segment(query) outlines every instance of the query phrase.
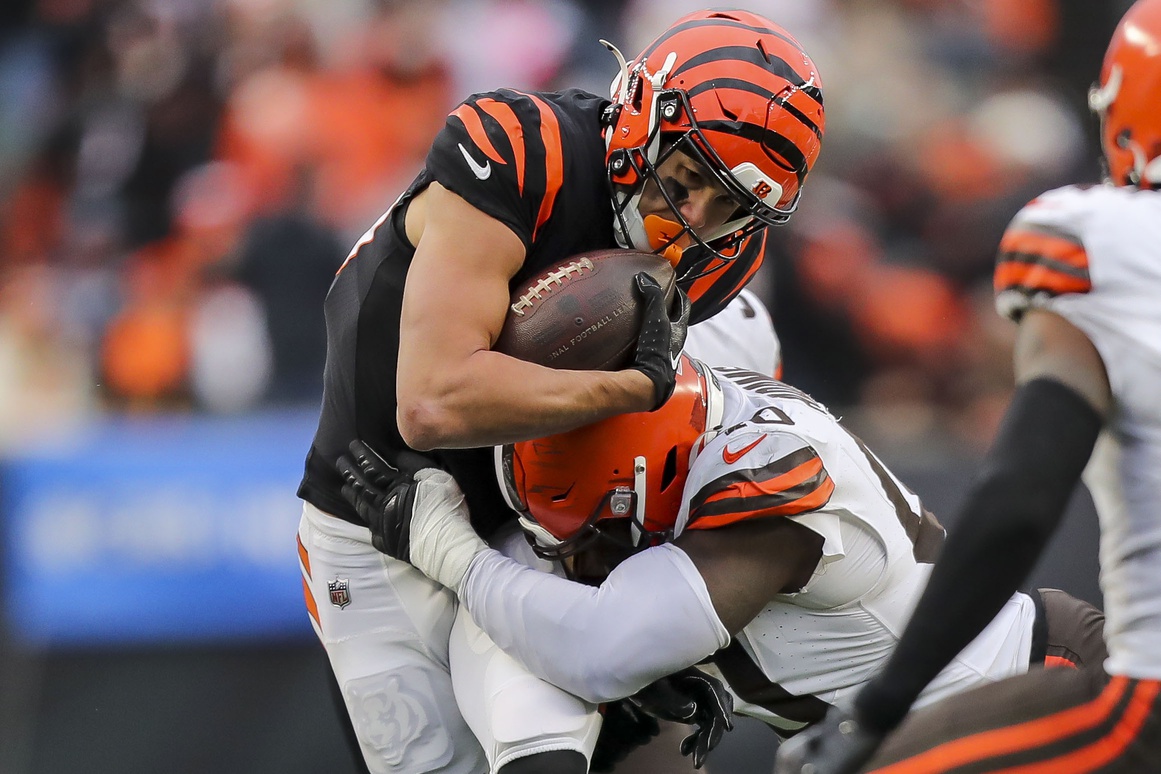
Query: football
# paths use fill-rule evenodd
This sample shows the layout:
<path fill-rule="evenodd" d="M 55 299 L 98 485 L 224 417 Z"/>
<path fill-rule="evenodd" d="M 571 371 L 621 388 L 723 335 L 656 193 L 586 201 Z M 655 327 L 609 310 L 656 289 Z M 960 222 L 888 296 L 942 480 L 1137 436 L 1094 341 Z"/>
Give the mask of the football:
<path fill-rule="evenodd" d="M 517 358 L 553 368 L 584 370 L 619 370 L 631 361 L 643 317 L 641 298 L 635 287 L 634 276 L 643 270 L 653 276 L 664 290 L 667 301 L 672 301 L 676 280 L 674 269 L 667 260 L 655 254 L 613 248 L 577 254 L 539 272 L 532 278 L 514 287 L 504 327 L 492 349 Z"/>

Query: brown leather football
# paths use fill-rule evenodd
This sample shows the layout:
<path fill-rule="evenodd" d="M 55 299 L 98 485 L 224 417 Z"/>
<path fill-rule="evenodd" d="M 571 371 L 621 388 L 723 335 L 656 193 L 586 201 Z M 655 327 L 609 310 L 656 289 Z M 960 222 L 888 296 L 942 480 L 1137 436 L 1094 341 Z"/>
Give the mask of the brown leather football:
<path fill-rule="evenodd" d="M 675 271 L 667 260 L 655 254 L 613 249 L 577 254 L 539 273 L 533 278 L 514 287 L 505 324 L 493 349 L 514 357 L 554 368 L 584 370 L 615 370 L 625 367 L 631 360 L 642 321 L 641 299 L 633 279 L 638 272 L 647 272 L 657 280 L 670 302 L 675 288 Z"/>

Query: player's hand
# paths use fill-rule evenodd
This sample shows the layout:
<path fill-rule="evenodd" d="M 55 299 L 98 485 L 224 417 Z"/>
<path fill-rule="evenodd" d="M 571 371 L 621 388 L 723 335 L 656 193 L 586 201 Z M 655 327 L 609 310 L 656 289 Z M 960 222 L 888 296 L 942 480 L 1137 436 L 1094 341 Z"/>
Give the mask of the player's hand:
<path fill-rule="evenodd" d="M 384 553 L 410 563 L 430 578 L 457 592 L 473 558 L 487 546 L 471 526 L 463 492 L 448 472 L 430 466 L 416 467 L 424 458 L 414 454 L 399 458 L 399 469 L 391 465 L 366 445 L 356 439 L 350 446 L 351 454 L 340 457 L 336 464 L 345 481 L 343 495 L 369 523 L 374 546 Z"/>
<path fill-rule="evenodd" d="M 859 720 L 856 712 L 833 707 L 821 722 L 805 730 L 783 743 L 777 752 L 774 774 L 855 774 L 872 756 L 882 742 L 883 734 L 869 728 Z"/>
<path fill-rule="evenodd" d="M 590 762 L 589 771 L 595 774 L 612 771 L 616 764 L 623 760 L 634 750 L 646 744 L 659 734 L 660 728 L 657 719 L 647 714 L 626 699 L 608 703 L 604 706 L 602 724 Z"/>
<path fill-rule="evenodd" d="M 653 683 L 627 699 L 646 713 L 660 719 L 698 726 L 696 730 L 682 741 L 680 748 L 682 755 L 692 755 L 695 768 L 701 768 L 709 751 L 716 747 L 725 732 L 733 729 L 733 698 L 720 681 L 694 667 L 689 667 Z"/>
<path fill-rule="evenodd" d="M 638 338 L 635 356 L 629 367 L 640 371 L 650 378 L 654 387 L 654 404 L 651 410 L 659 408 L 666 402 L 674 390 L 676 379 L 676 370 L 686 338 L 691 307 L 688 297 L 680 288 L 675 288 L 673 302 L 667 306 L 664 292 L 658 282 L 645 271 L 634 276 L 637 291 L 642 296 L 644 303 L 644 317 Z"/>
<path fill-rule="evenodd" d="M 416 490 L 415 473 L 422 469 L 436 467 L 433 462 L 416 453 L 405 451 L 396 458 L 397 466 L 387 462 L 382 456 L 362 441 L 354 440 L 349 446 L 349 454 L 340 456 L 335 467 L 343 477 L 342 495 L 371 529 L 373 546 L 381 552 L 404 561 L 409 561 L 411 520 Z"/>

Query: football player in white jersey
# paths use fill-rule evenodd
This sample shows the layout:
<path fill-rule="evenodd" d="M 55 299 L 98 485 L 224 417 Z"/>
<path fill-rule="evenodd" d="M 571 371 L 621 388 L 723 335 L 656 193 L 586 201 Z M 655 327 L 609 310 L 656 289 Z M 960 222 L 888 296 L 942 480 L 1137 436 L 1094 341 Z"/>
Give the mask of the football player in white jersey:
<path fill-rule="evenodd" d="M 847 700 L 891 653 L 943 540 L 943 529 L 868 449 L 810 397 L 768 376 L 738 369 L 712 369 L 684 356 L 673 398 L 655 412 L 614 417 L 575 431 L 498 448 L 497 468 L 508 497 L 543 558 L 571 560 L 574 577 L 599 583 L 599 588 L 529 569 L 485 545 L 472 531 L 459 493 L 450 477 L 431 470 L 418 474 L 410 520 L 397 509 L 402 536 L 387 547 L 457 593 L 463 605 L 452 632 L 452 677 L 457 680 L 457 651 L 469 657 L 478 639 L 497 645 L 538 677 L 594 705 L 633 694 L 644 685 L 714 656 L 706 670 L 720 673 L 730 685 L 736 707 L 788 735 L 823 717 L 832 703 Z M 1083 604 L 1064 595 L 1048 596 L 1037 643 L 1037 601 L 1015 593 L 987 629 L 927 689 L 928 702 L 971 686 L 1024 672 L 1050 649 L 1103 658 L 1099 632 L 1058 626 L 1053 616 L 1079 617 Z M 482 740 L 493 734 L 487 713 L 473 713 L 469 707 L 487 702 L 487 680 L 474 680 L 479 699 L 456 692 L 466 719 Z"/>
<path fill-rule="evenodd" d="M 707 320 L 689 326 L 683 351 L 711 367 L 728 366 L 746 369 L 780 379 L 782 367 L 781 348 L 770 313 L 758 296 L 750 290 L 744 288 L 722 311 Z"/>
<path fill-rule="evenodd" d="M 854 702 L 779 751 L 778 773 L 837 774 L 866 770 L 885 772 L 1161 772 L 1161 472 L 1161 162 L 1161 0 L 1139 0 L 1127 12 L 1113 36 L 1089 104 L 1099 116 L 1109 185 L 1064 188 L 1041 195 L 1016 215 L 1001 241 L 995 279 L 998 310 L 1019 323 L 1014 359 L 1017 388 L 1001 428 L 964 506 L 963 516 L 892 659 Z M 1109 659 L 1080 670 L 1046 670 L 985 687 L 902 718 L 927 681 L 983 626 L 1029 572 L 1060 521 L 1071 492 L 1082 477 L 1092 495 L 1101 525 L 1100 563 Z M 901 723 L 879 748 L 881 738 Z"/>

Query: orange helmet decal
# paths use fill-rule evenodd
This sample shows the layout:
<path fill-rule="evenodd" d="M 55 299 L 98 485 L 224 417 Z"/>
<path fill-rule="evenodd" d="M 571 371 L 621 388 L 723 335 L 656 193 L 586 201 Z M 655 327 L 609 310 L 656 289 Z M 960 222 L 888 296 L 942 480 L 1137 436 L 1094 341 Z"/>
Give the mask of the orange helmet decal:
<path fill-rule="evenodd" d="M 1117 185 L 1161 186 L 1161 112 L 1156 108 L 1161 102 L 1161 0 L 1138 0 L 1126 13 L 1116 28 L 1106 52 L 1099 81 L 1089 93 L 1089 107 L 1100 117 L 1102 147 L 1111 181 Z"/>

